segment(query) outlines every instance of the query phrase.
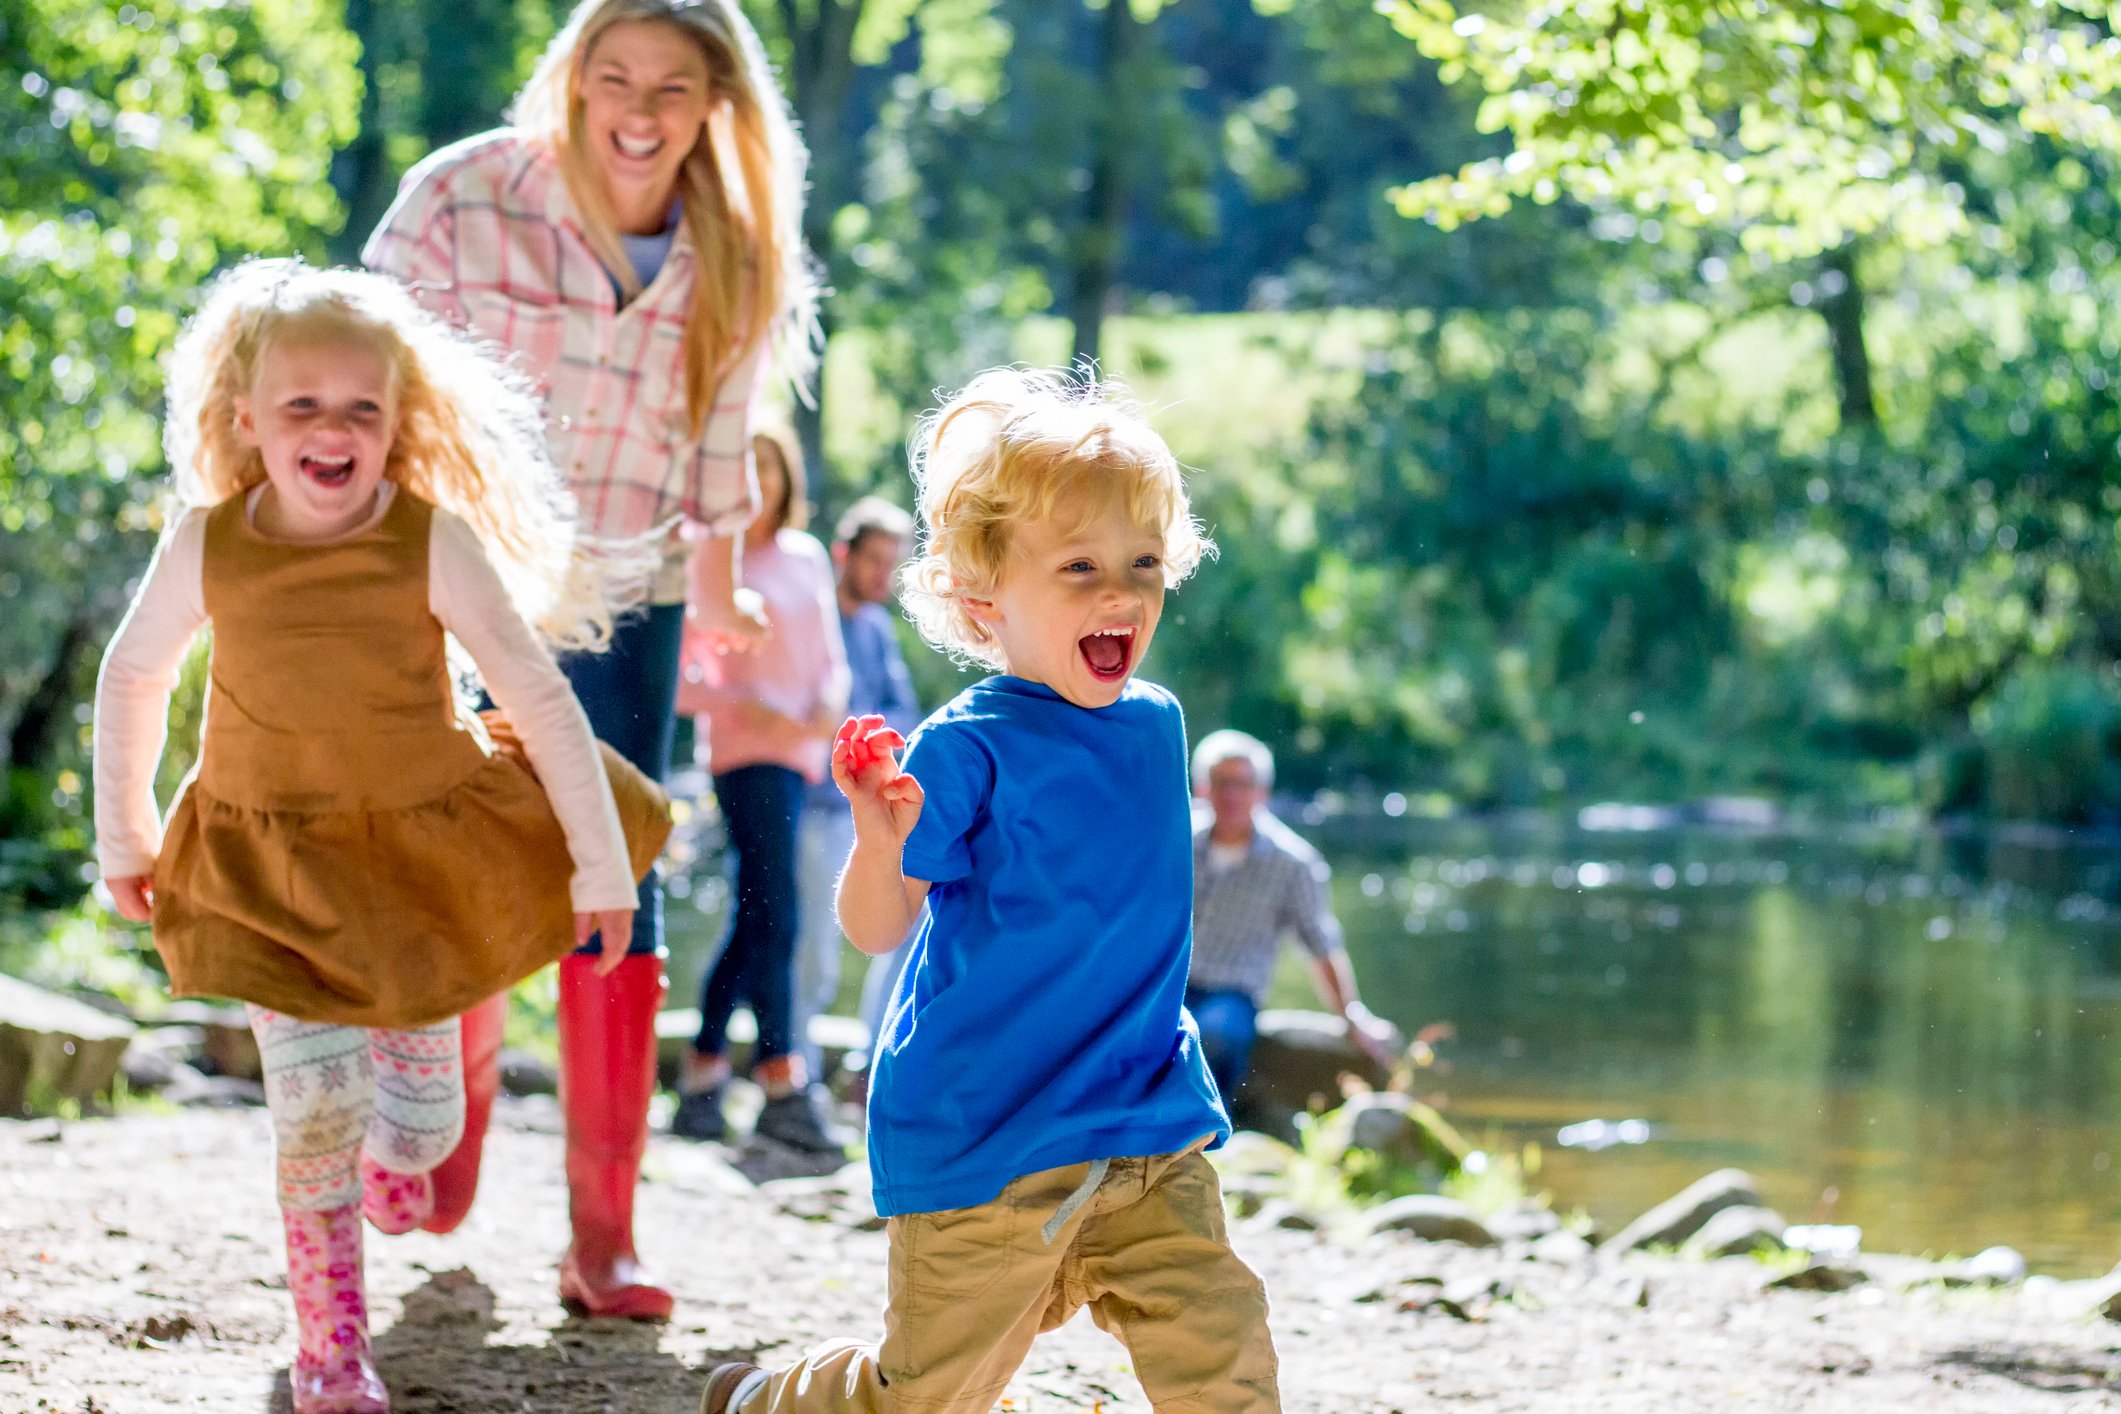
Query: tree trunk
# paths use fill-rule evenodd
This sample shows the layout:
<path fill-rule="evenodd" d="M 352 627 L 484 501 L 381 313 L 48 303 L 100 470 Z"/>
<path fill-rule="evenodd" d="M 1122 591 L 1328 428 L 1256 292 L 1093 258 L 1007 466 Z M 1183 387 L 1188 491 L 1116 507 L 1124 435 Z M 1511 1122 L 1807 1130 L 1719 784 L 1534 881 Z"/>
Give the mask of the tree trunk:
<path fill-rule="evenodd" d="M 810 191 L 804 213 L 805 242 L 828 275 L 836 267 L 831 228 L 837 212 L 855 198 L 856 150 L 859 142 L 847 133 L 846 111 L 856 67 L 851 45 L 866 0 L 820 0 L 807 16 L 794 0 L 780 0 L 779 11 L 792 50 L 788 77 L 791 105 L 810 151 Z M 820 367 L 811 403 L 797 402 L 793 410 L 793 429 L 811 479 L 813 499 L 832 482 L 823 447 L 824 381 Z M 828 306 L 819 310 L 820 332 L 828 340 L 833 328 Z"/>
<path fill-rule="evenodd" d="M 73 689 L 84 654 L 93 647 L 95 624 L 86 612 L 74 615 L 64 627 L 50 667 L 22 707 L 8 736 L 7 763 L 16 770 L 36 770 L 56 753 L 59 733 L 69 720 L 69 709 L 76 699 Z"/>
<path fill-rule="evenodd" d="M 392 195 L 388 177 L 384 127 L 382 119 L 379 76 L 387 57 L 384 52 L 387 20 L 383 12 L 390 0 L 345 0 L 345 24 L 361 44 L 359 66 L 363 86 L 359 114 L 358 136 L 334 156 L 330 171 L 331 184 L 346 210 L 346 224 L 329 241 L 330 258 L 337 263 L 355 263 L 366 239 L 387 208 Z"/>
<path fill-rule="evenodd" d="M 1131 63 L 1142 35 L 1128 0 L 1107 0 L 1099 37 L 1099 105 L 1091 126 L 1093 149 L 1083 225 L 1072 260 L 1068 315 L 1073 331 L 1072 364 L 1095 363 L 1101 352 L 1102 325 L 1123 243 L 1129 172 L 1127 159 L 1134 136 Z"/>
<path fill-rule="evenodd" d="M 1858 248 L 1851 240 L 1826 253 L 1822 261 L 1822 273 L 1839 275 L 1841 288 L 1823 297 L 1818 308 L 1827 328 L 1839 402 L 1841 424 L 1844 430 L 1868 429 L 1876 424 L 1871 367 L 1865 339 L 1865 300 L 1858 269 Z"/>

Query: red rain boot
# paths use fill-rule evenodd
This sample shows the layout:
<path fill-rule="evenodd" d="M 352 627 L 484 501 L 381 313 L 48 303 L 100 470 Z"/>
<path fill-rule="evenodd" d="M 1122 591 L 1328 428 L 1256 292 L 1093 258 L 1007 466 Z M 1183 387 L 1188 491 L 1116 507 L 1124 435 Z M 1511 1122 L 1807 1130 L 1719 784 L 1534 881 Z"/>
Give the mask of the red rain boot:
<path fill-rule="evenodd" d="M 295 1414 L 389 1414 L 389 1397 L 371 1357 L 364 1288 L 362 1211 L 357 1204 L 321 1211 L 282 1210 L 287 1250 L 288 1286 L 296 1311 L 298 1353 L 289 1379 Z"/>
<path fill-rule="evenodd" d="M 463 1134 L 457 1147 L 429 1176 L 433 1208 L 420 1226 L 433 1233 L 449 1233 L 462 1223 L 470 1210 L 477 1190 L 484 1141 L 499 1083 L 499 1059 L 509 1000 L 505 991 L 472 1008 L 461 1017 L 461 1060 L 464 1077 L 466 1105 Z"/>
<path fill-rule="evenodd" d="M 571 954 L 559 963 L 560 1097 L 566 1132 L 566 1165 L 573 1239 L 559 1269 L 562 1303 L 578 1314 L 652 1321 L 668 1320 L 674 1304 L 669 1292 L 648 1283 L 635 1255 L 632 1233 L 634 1191 L 647 1136 L 647 1108 L 655 1086 L 655 1018 L 666 988 L 660 958 L 646 954 L 627 957 L 608 978 L 594 973 L 595 956 Z"/>

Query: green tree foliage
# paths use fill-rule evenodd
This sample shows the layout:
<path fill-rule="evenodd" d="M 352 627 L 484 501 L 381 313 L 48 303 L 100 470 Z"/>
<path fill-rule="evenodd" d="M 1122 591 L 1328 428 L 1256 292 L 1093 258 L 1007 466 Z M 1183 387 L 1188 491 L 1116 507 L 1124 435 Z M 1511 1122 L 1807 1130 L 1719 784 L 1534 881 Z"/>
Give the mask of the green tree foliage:
<path fill-rule="evenodd" d="M 1476 83 L 1486 92 L 1478 126 L 1511 136 L 1511 151 L 1405 187 L 1398 198 L 1402 212 L 1446 223 L 1497 214 L 1517 198 L 1630 208 L 1738 231 L 1745 248 L 1785 259 L 1831 250 L 1850 236 L 1888 228 L 1909 242 L 1932 243 L 1968 229 L 1965 197 L 1948 168 L 1973 153 L 2022 147 L 2037 139 L 2108 155 L 2121 152 L 2121 128 L 2110 102 L 2121 73 L 2121 47 L 2108 30 L 2110 6 L 2090 0 L 1658 0 L 1609 0 L 1475 10 L 1443 0 L 1388 0 L 1393 20 L 1452 80 Z"/>
<path fill-rule="evenodd" d="M 8 791 L 0 811 L 0 895 L 53 903 L 83 886 L 70 866 L 87 841 L 81 811 L 86 705 L 93 666 L 158 527 L 160 365 L 189 300 L 216 268 L 247 251 L 319 250 L 339 211 L 324 177 L 332 150 L 354 134 L 354 48 L 329 7 L 311 0 L 259 0 L 213 8 L 156 0 L 119 6 L 52 0 L 0 0 L 0 410 L 0 723 L 5 723 Z"/>

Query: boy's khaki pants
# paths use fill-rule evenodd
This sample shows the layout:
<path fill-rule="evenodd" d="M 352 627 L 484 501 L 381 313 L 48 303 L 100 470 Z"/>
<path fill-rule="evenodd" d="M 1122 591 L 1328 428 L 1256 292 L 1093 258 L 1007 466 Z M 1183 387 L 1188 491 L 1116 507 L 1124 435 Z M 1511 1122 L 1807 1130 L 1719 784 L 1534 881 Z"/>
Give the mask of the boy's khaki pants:
<path fill-rule="evenodd" d="M 1127 1345 L 1139 1380 L 1158 1414 L 1278 1414 L 1277 1370 L 1262 1283 L 1228 1246 L 1218 1177 L 1200 1151 L 1113 1160 L 1094 1192 L 1083 1191 L 1094 1166 L 1081 1164 L 1021 1176 L 988 1204 L 972 1208 L 903 1215 L 889 1220 L 889 1300 L 882 1348 L 845 1341 L 820 1346 L 794 1367 L 778 1371 L 733 1414 L 988 1414 L 1023 1361 L 1037 1332 L 1056 1328 L 1087 1303 L 1097 1324 Z"/>

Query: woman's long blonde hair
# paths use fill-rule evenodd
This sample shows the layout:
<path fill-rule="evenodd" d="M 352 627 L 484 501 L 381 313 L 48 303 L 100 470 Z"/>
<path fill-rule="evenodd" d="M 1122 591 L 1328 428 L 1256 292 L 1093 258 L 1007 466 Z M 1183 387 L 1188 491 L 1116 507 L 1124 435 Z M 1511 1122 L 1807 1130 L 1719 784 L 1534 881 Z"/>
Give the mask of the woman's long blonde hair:
<path fill-rule="evenodd" d="M 584 138 L 581 90 L 583 68 L 594 45 L 613 25 L 649 20 L 671 25 L 697 44 L 707 64 L 714 107 L 701 136 L 678 170 L 682 215 L 696 255 L 697 273 L 685 343 L 687 407 L 694 437 L 701 434 L 725 371 L 762 341 L 771 340 L 783 369 L 801 391 L 816 363 L 818 285 L 801 233 L 808 155 L 757 34 L 734 0 L 583 0 L 548 46 L 509 115 L 516 128 L 551 147 L 592 247 L 631 298 L 639 284 Z"/>
<path fill-rule="evenodd" d="M 475 531 L 516 607 L 549 646 L 560 650 L 602 647 L 609 639 L 613 615 L 639 597 L 658 558 L 652 546 L 612 545 L 578 536 L 574 499 L 548 453 L 543 416 L 534 394 L 518 374 L 419 306 L 396 280 L 366 272 L 315 269 L 293 259 L 253 259 L 218 278 L 176 342 L 169 371 L 165 446 L 182 503 L 213 505 L 267 480 L 261 452 L 239 435 L 238 400 L 248 398 L 274 345 L 290 338 L 353 342 L 377 350 L 389 365 L 396 401 L 396 428 L 384 475 L 404 490 L 460 517 Z"/>

